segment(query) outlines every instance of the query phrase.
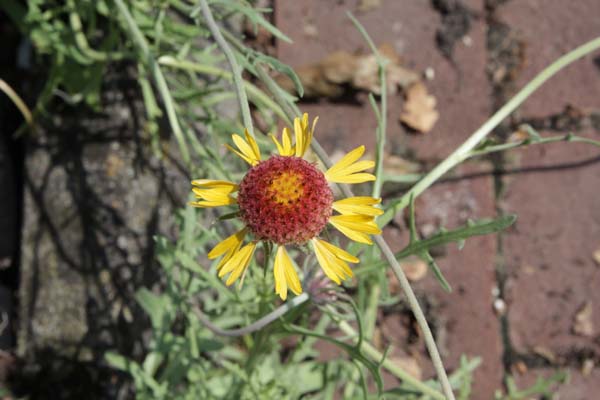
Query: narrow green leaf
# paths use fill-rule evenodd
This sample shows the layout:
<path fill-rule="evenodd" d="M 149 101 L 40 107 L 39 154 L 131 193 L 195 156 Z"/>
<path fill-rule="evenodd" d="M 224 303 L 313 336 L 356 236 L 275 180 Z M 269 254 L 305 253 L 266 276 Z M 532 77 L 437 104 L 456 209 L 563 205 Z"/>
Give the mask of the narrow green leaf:
<path fill-rule="evenodd" d="M 424 251 L 420 256 L 427 262 L 429 267 L 433 272 L 436 278 L 441 285 L 445 291 L 449 292 L 453 291 L 450 285 L 444 276 L 439 267 L 433 258 L 428 251 Z"/>
<path fill-rule="evenodd" d="M 339 347 L 348 353 L 352 358 L 361 363 L 371 372 L 375 380 L 379 394 L 383 393 L 383 381 L 379 371 L 379 366 L 367 358 L 357 346 L 351 346 L 332 337 L 317 333 L 299 326 L 285 323 L 283 327 L 287 332 L 299 334 L 318 338 L 329 342 Z"/>
<path fill-rule="evenodd" d="M 470 226 L 465 226 L 449 231 L 440 232 L 426 239 L 420 240 L 409 245 L 395 254 L 396 259 L 400 260 L 411 255 L 417 255 L 434 247 L 453 242 L 458 242 L 474 236 L 489 234 L 501 231 L 509 227 L 515 222 L 517 217 L 514 215 L 507 215 L 491 220 L 480 220 L 475 222 Z M 355 273 L 359 275 L 367 272 L 387 265 L 386 261 L 379 261 L 368 266 L 355 269 Z"/>
<path fill-rule="evenodd" d="M 277 59 L 257 52 L 254 53 L 255 60 L 255 64 L 259 62 L 263 62 L 271 66 L 275 70 L 285 75 L 291 79 L 294 85 L 295 89 L 299 96 L 299 97 L 303 97 L 304 91 L 302 84 L 299 77 L 296 73 L 293 68 L 288 65 L 283 63 Z"/>

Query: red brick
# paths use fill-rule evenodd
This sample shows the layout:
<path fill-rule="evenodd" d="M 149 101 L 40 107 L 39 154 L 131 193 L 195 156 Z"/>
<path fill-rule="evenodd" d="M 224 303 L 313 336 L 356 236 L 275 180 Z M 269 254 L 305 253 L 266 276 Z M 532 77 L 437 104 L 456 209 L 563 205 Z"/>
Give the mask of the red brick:
<path fill-rule="evenodd" d="M 560 56 L 582 44 L 597 37 L 600 27 L 598 17 L 600 13 L 600 3 L 596 0 L 582 0 L 566 2 L 562 0 L 512 0 L 497 9 L 497 17 L 511 28 L 526 45 L 526 62 L 523 70 L 517 80 L 517 88 L 522 87 L 538 73 Z M 568 103 L 579 108 L 600 108 L 600 71 L 593 61 L 598 55 L 598 51 L 578 61 L 565 69 L 547 83 L 521 107 L 520 112 L 526 116 L 541 117 L 562 111 Z"/>
<path fill-rule="evenodd" d="M 516 350 L 522 353 L 530 352 L 535 346 L 544 346 L 555 352 L 564 353 L 583 347 L 594 349 L 597 355 L 600 347 L 593 339 L 574 335 L 572 329 L 575 314 L 586 301 L 591 301 L 594 306 L 593 321 L 597 330 L 600 329 L 600 293 L 597 288 L 600 277 L 600 268 L 592 259 L 592 253 L 600 247 L 600 203 L 598 195 L 600 184 L 600 159 L 597 148 L 580 144 L 559 143 L 543 147 L 539 146 L 519 152 L 520 164 L 510 176 L 503 207 L 509 212 L 518 214 L 519 218 L 514 229 L 505 237 L 504 252 L 509 278 L 507 286 L 509 311 L 510 337 Z"/>

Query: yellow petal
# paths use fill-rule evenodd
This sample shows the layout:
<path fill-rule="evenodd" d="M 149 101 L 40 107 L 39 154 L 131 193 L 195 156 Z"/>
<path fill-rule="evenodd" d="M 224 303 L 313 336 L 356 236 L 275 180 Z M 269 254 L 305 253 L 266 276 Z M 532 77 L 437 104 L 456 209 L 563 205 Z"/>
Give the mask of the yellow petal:
<path fill-rule="evenodd" d="M 249 264 L 256 246 L 256 242 L 251 242 L 242 248 L 233 255 L 230 260 L 227 261 L 218 272 L 218 276 L 222 277 L 228 273 L 231 273 L 229 277 L 226 282 L 227 287 L 228 286 L 235 282 L 242 274 L 248 266 Z"/>
<path fill-rule="evenodd" d="M 295 142 L 295 153 L 296 157 L 302 157 L 303 153 L 302 151 L 304 147 L 304 142 L 305 138 L 304 131 L 301 125 L 300 118 L 295 118 L 294 121 Z"/>
<path fill-rule="evenodd" d="M 271 134 L 269 135 L 272 140 L 276 146 L 278 151 L 280 155 L 283 155 L 284 151 L 282 146 L 277 139 L 273 134 Z"/>
<path fill-rule="evenodd" d="M 220 271 L 223 266 L 239 251 L 242 244 L 242 241 L 235 246 L 228 250 L 225 254 L 221 259 L 217 265 L 216 268 L 217 271 Z"/>
<path fill-rule="evenodd" d="M 226 201 L 230 198 L 233 199 L 228 193 L 215 189 L 201 189 L 195 187 L 191 189 L 198 199 L 210 201 Z"/>
<path fill-rule="evenodd" d="M 354 184 L 367 182 L 368 181 L 373 181 L 376 179 L 374 175 L 367 173 L 357 173 L 357 174 L 337 176 L 332 177 L 328 178 L 328 182 L 339 183 Z"/>
<path fill-rule="evenodd" d="M 380 234 L 381 231 L 374 221 L 373 217 L 366 215 L 337 215 L 330 218 L 329 221 L 334 227 L 349 238 L 360 243 L 371 244 L 373 243 L 367 234 Z"/>
<path fill-rule="evenodd" d="M 217 180 L 201 179 L 196 179 L 191 182 L 193 186 L 205 189 L 213 189 L 221 191 L 225 193 L 232 193 L 238 191 L 238 185 L 228 181 Z"/>
<path fill-rule="evenodd" d="M 318 261 L 325 274 L 333 281 L 340 285 L 342 279 L 343 280 L 354 275 L 351 270 L 343 260 L 336 256 L 336 254 L 330 251 L 329 243 L 316 238 L 311 240 Z"/>
<path fill-rule="evenodd" d="M 256 165 L 257 163 L 255 160 L 234 149 L 234 148 L 227 144 L 223 145 L 229 150 L 237 155 L 245 161 L 252 166 Z"/>
<path fill-rule="evenodd" d="M 232 139 L 234 143 L 239 150 L 238 152 L 230 146 L 226 144 L 225 146 L 244 160 L 253 166 L 257 164 L 261 160 L 261 156 L 260 151 L 256 142 L 246 129 L 245 134 L 246 139 L 245 140 L 240 136 L 236 134 L 232 134 Z"/>
<path fill-rule="evenodd" d="M 296 157 L 302 157 L 305 153 L 309 147 L 312 140 L 313 135 L 316 124 L 318 118 L 315 118 L 311 130 L 308 129 L 308 114 L 304 112 L 302 119 L 298 118 L 294 118 L 294 127 L 296 143 L 295 144 L 295 153 Z"/>
<path fill-rule="evenodd" d="M 188 204 L 193 207 L 202 208 L 208 208 L 224 206 L 234 204 L 238 201 L 237 200 L 233 198 L 228 198 L 223 200 L 215 201 L 201 201 L 189 202 Z"/>
<path fill-rule="evenodd" d="M 279 249 L 274 262 L 274 267 L 273 271 L 274 275 L 275 289 L 276 294 L 280 296 L 281 299 L 285 301 L 287 297 L 287 281 L 286 283 L 283 261 L 279 259 Z"/>
<path fill-rule="evenodd" d="M 229 251 L 237 246 L 241 244 L 247 232 L 247 228 L 243 228 L 243 229 L 239 231 L 228 237 L 216 245 L 207 255 L 209 259 L 213 259 L 218 257 Z"/>
<path fill-rule="evenodd" d="M 288 128 L 284 128 L 282 134 L 282 143 L 284 152 L 279 154 L 286 156 L 291 156 L 294 154 L 295 150 L 293 146 L 292 145 L 292 137 L 290 132 Z"/>
<path fill-rule="evenodd" d="M 297 295 L 302 293 L 300 281 L 290 258 L 286 251 L 284 246 L 279 246 L 276 255 L 274 263 L 274 273 L 276 294 L 280 295 L 282 300 L 286 300 L 288 287 Z"/>
<path fill-rule="evenodd" d="M 342 214 L 358 214 L 376 216 L 381 215 L 385 212 L 381 209 L 374 207 L 374 205 L 380 203 L 381 199 L 365 196 L 357 196 L 335 201 L 332 206 L 332 208 Z"/>
<path fill-rule="evenodd" d="M 352 271 L 344 261 L 337 256 L 335 252 L 330 251 L 331 247 L 326 245 L 329 245 L 336 249 L 342 250 L 322 240 L 316 238 L 312 240 L 315 245 L 315 249 L 317 249 L 320 251 L 326 262 L 326 266 L 330 272 L 337 276 L 338 280 L 337 282 L 339 285 L 339 279 L 344 280 L 348 278 L 353 276 Z"/>
<path fill-rule="evenodd" d="M 188 203 L 195 207 L 199 207 L 203 208 L 208 207 L 214 207 L 234 204 L 238 201 L 230 195 L 238 190 L 238 185 L 231 182 L 225 181 L 202 179 L 192 180 L 192 190 L 199 201 Z"/>
<path fill-rule="evenodd" d="M 249 143 L 252 149 L 254 157 L 258 161 L 262 160 L 261 159 L 261 155 L 260 150 L 256 141 L 249 133 L 247 129 L 245 129 L 245 135 L 247 143 Z"/>
<path fill-rule="evenodd" d="M 274 135 L 270 135 L 275 144 L 280 155 L 285 156 L 290 156 L 294 155 L 294 148 L 291 142 L 291 135 L 288 129 L 284 127 L 282 135 L 282 143 L 279 142 Z"/>
<path fill-rule="evenodd" d="M 365 146 L 359 146 L 353 150 L 348 153 L 327 171 L 326 174 L 333 173 L 337 172 L 346 168 L 356 161 L 364 154 L 365 150 Z"/>
<path fill-rule="evenodd" d="M 346 251 L 332 244 L 322 240 L 320 240 L 320 243 L 324 246 L 333 254 L 338 258 L 351 263 L 358 263 L 359 259 Z"/>
<path fill-rule="evenodd" d="M 360 146 L 350 152 L 324 174 L 329 182 L 344 183 L 360 183 L 376 179 L 372 174 L 366 173 L 357 173 L 373 167 L 375 162 L 371 161 L 357 161 L 364 153 L 365 149 L 364 146 Z"/>

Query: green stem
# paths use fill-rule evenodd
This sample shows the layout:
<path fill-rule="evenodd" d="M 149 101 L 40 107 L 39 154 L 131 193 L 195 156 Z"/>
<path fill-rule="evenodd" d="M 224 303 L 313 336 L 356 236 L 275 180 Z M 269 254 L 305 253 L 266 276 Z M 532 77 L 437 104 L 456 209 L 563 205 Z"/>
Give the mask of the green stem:
<path fill-rule="evenodd" d="M 485 155 L 496 152 L 504 151 L 520 147 L 523 147 L 531 145 L 544 144 L 556 142 L 580 142 L 593 145 L 600 147 L 600 141 L 595 140 L 571 134 L 561 135 L 538 139 L 534 141 L 528 140 L 524 140 L 512 143 L 507 143 L 489 146 L 479 150 L 473 150 L 469 153 L 468 158 Z"/>
<path fill-rule="evenodd" d="M 164 104 L 169 122 L 179 146 L 184 162 L 189 165 L 190 159 L 190 155 L 186 145 L 183 132 L 180 126 L 178 118 L 175 109 L 174 102 L 163 74 L 158 64 L 150 51 L 148 43 L 131 15 L 127 7 L 122 0 L 114 0 L 119 11 L 123 17 L 134 42 L 137 46 L 142 54 L 148 65 Z"/>
<path fill-rule="evenodd" d="M 416 197 L 440 178 L 444 174 L 469 157 L 470 152 L 496 127 L 546 81 L 562 69 L 582 57 L 600 48 L 600 37 L 580 46 L 558 59 L 542 71 L 508 102 L 501 108 L 466 140 L 463 144 L 432 170 L 399 199 L 389 205 L 385 213 L 377 220 L 380 226 L 386 226 L 395 215 L 407 206 L 411 197 Z"/>
<path fill-rule="evenodd" d="M 212 323 L 208 317 L 202 312 L 198 306 L 192 304 L 192 310 L 200 321 L 211 331 L 217 335 L 233 337 L 237 337 L 246 335 L 260 330 L 287 313 L 289 311 L 309 300 L 309 296 L 306 292 L 295 297 L 253 323 L 250 324 L 242 328 L 229 330 L 222 329 Z"/>
<path fill-rule="evenodd" d="M 4 92 L 8 98 L 12 101 L 19 110 L 23 116 L 26 122 L 30 127 L 33 126 L 33 117 L 31 111 L 25 103 L 21 98 L 4 80 L 0 79 L 0 91 Z"/>
<path fill-rule="evenodd" d="M 365 309 L 364 322 L 365 327 L 364 330 L 364 335 L 367 340 L 371 340 L 375 329 L 377 318 L 377 313 L 381 291 L 379 283 L 375 282 L 376 283 L 372 283 L 368 289 L 369 292 Z"/>
<path fill-rule="evenodd" d="M 73 0 L 67 0 L 67 6 L 69 10 L 69 22 L 74 35 L 75 42 L 81 52 L 94 61 L 103 62 L 111 60 L 120 60 L 124 58 L 126 54 L 119 52 L 115 52 L 109 53 L 105 52 L 101 52 L 91 48 L 83 31 L 82 21 L 76 11 L 76 8 Z"/>
<path fill-rule="evenodd" d="M 267 88 L 279 103 L 278 103 L 283 111 L 285 115 L 284 120 L 290 125 L 294 124 L 293 123 L 294 116 L 301 114 L 299 109 L 295 105 L 281 99 L 285 99 L 285 94 L 283 91 L 259 63 L 256 67 L 256 71 L 259 78 L 267 87 Z"/>
<path fill-rule="evenodd" d="M 434 339 L 423 312 L 413 291 L 403 271 L 386 241 L 380 235 L 374 236 L 374 241 L 382 252 L 406 295 L 410 307 L 423 333 L 426 345 L 447 400 L 455 400 L 452 390 Z M 316 139 L 313 137 L 311 144 L 311 148 L 327 168 L 331 168 L 333 164 L 327 154 Z M 284 107 L 290 119 L 301 116 L 294 104 L 289 107 Z M 259 74 L 268 88 L 273 87 L 277 85 L 269 75 L 265 73 Z M 354 196 L 348 185 L 342 185 L 338 185 L 345 197 L 352 197 Z M 287 100 L 276 90 L 271 92 L 281 104 L 285 104 Z"/>
<path fill-rule="evenodd" d="M 523 140 L 512 143 L 506 143 L 490 146 L 477 150 L 472 150 L 467 157 L 468 159 L 493 153 L 523 147 L 541 144 L 545 144 L 557 142 L 577 142 L 584 143 L 600 147 L 600 141 L 595 140 L 581 136 L 571 134 L 567 134 L 538 139 L 534 141 L 530 140 Z M 405 183 L 416 183 L 426 175 L 420 174 L 412 174 L 390 175 L 384 173 L 383 182 Z"/>
<path fill-rule="evenodd" d="M 209 30 L 226 57 L 231 69 L 235 88 L 237 92 L 237 96 L 245 127 L 251 136 L 254 136 L 254 130 L 249 106 L 241 74 L 242 71 L 231 49 L 221 33 L 219 28 L 215 21 L 211 11 L 206 1 L 207 0 L 199 0 L 199 5 Z"/>
<path fill-rule="evenodd" d="M 222 69 L 208 65 L 183 60 L 179 60 L 171 56 L 163 56 L 158 59 L 158 63 L 162 65 L 208 75 L 220 77 L 229 80 L 233 80 L 233 77 L 231 73 Z M 279 105 L 271 99 L 261 90 L 250 82 L 243 81 L 243 85 L 247 91 L 250 98 L 254 99 L 256 103 L 260 103 L 267 108 L 274 111 L 280 118 L 286 120 L 287 118 L 280 105 Z"/>
<path fill-rule="evenodd" d="M 372 96 L 370 100 L 377 118 L 378 124 L 376 132 L 377 134 L 377 140 L 375 173 L 376 179 L 373 185 L 372 193 L 372 197 L 377 198 L 381 197 L 381 191 L 383 183 L 383 159 L 386 140 L 387 124 L 387 91 L 386 68 L 388 60 L 382 57 L 367 31 L 358 20 L 354 17 L 352 13 L 348 11 L 347 15 L 366 41 L 375 57 L 378 67 L 378 71 L 380 83 L 380 99 L 381 111 L 377 107 Z"/>
<path fill-rule="evenodd" d="M 409 374 L 388 358 L 387 358 L 380 364 L 395 376 L 422 393 L 431 397 L 437 400 L 445 400 L 445 395 L 427 385 Z M 380 352 L 372 345 L 369 342 L 363 341 L 360 347 L 373 361 L 380 362 L 383 358 L 383 354 Z M 350 336 L 357 337 L 357 332 L 345 321 L 340 321 L 339 326 L 344 333 Z"/>

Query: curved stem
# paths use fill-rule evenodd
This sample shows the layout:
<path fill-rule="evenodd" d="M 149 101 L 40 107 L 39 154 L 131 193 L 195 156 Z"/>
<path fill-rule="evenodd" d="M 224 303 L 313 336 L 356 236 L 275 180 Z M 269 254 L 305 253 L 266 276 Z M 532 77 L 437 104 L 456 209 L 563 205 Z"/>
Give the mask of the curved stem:
<path fill-rule="evenodd" d="M 199 0 L 199 4 L 207 26 L 215 40 L 225 55 L 232 71 L 234 85 L 237 92 L 237 96 L 245 127 L 251 136 L 254 136 L 254 132 L 250 110 L 241 74 L 241 69 L 237 62 L 231 49 L 221 33 L 220 30 L 215 21 L 206 0 Z"/>
<path fill-rule="evenodd" d="M 496 127 L 546 81 L 565 67 L 582 57 L 600 48 L 600 37 L 582 45 L 562 56 L 542 71 L 501 108 L 478 129 L 459 147 L 425 176 L 398 200 L 389 205 L 385 213 L 377 220 L 380 226 L 386 225 L 394 216 L 408 205 L 411 196 L 416 197 L 451 169 L 469 157 L 471 151 Z"/>
<path fill-rule="evenodd" d="M 29 126 L 33 126 L 33 117 L 31 111 L 22 99 L 4 80 L 0 79 L 0 91 L 4 92 L 7 96 L 15 105 L 19 110 L 23 116 L 25 120 Z"/>
<path fill-rule="evenodd" d="M 180 60 L 170 56 L 162 56 L 158 58 L 158 63 L 162 65 L 194 72 L 218 77 L 232 81 L 233 77 L 231 73 L 222 69 L 210 65 L 202 64 L 185 60 Z M 249 96 L 254 99 L 255 104 L 258 103 L 269 109 L 274 111 L 279 117 L 285 120 L 287 117 L 280 106 L 269 97 L 260 89 L 251 83 L 243 80 L 243 84 Z"/>
<path fill-rule="evenodd" d="M 387 358 L 380 364 L 398 378 L 409 385 L 423 393 L 437 400 L 444 400 L 445 396 L 440 392 L 415 378 L 393 362 Z M 368 341 L 363 341 L 360 347 L 370 358 L 376 362 L 381 362 L 384 355 L 380 352 L 372 345 Z M 345 321 L 341 321 L 339 325 L 340 328 L 346 335 L 357 336 L 357 332 Z"/>
<path fill-rule="evenodd" d="M 69 22 L 74 34 L 75 43 L 81 52 L 91 59 L 95 61 L 103 62 L 111 60 L 120 60 L 124 58 L 126 54 L 119 52 L 114 52 L 110 53 L 98 51 L 90 47 L 84 32 L 83 29 L 83 25 L 78 13 L 76 12 L 76 8 L 73 0 L 67 0 L 67 6 L 69 10 Z"/>
<path fill-rule="evenodd" d="M 380 236 L 375 236 L 374 241 L 382 252 L 406 295 L 410 307 L 424 335 L 425 342 L 444 392 L 446 399 L 451 400 L 455 398 L 452 390 L 434 339 L 423 312 L 409 283 L 407 278 L 386 241 Z M 311 144 L 311 148 L 327 168 L 331 168 L 333 164 L 326 153 L 317 140 L 313 137 Z M 294 106 L 284 107 L 290 119 L 301 116 L 294 104 Z M 269 89 L 277 85 L 266 73 L 263 74 L 259 73 L 260 79 L 266 79 L 265 83 Z M 344 196 L 349 197 L 354 196 L 348 185 L 338 184 Z M 272 90 L 272 94 L 283 104 L 286 102 L 278 90 Z"/>
<path fill-rule="evenodd" d="M 198 318 L 209 330 L 218 335 L 233 337 L 237 337 L 246 335 L 262 329 L 285 314 L 292 309 L 304 303 L 309 300 L 309 296 L 306 292 L 295 297 L 263 317 L 253 323 L 238 329 L 227 330 L 220 328 L 213 324 L 207 316 L 202 312 L 198 306 L 192 304 L 192 309 Z"/>
<path fill-rule="evenodd" d="M 148 43 L 128 9 L 123 0 L 114 0 L 116 5 L 124 20 L 133 42 L 137 45 L 155 81 L 166 110 L 169 123 L 177 141 L 185 163 L 189 165 L 190 159 L 190 155 L 184 139 L 184 134 L 181 128 L 175 108 L 174 102 L 170 92 L 165 78 L 157 62 L 151 53 Z"/>
<path fill-rule="evenodd" d="M 375 57 L 378 67 L 378 71 L 380 87 L 380 110 L 376 104 L 374 98 L 371 93 L 369 99 L 376 115 L 378 124 L 376 132 L 377 134 L 377 144 L 375 160 L 376 163 L 374 173 L 376 179 L 373 184 L 372 193 L 372 197 L 376 198 L 380 197 L 383 184 L 383 157 L 386 140 L 387 124 L 387 91 L 386 66 L 389 61 L 384 57 L 382 57 L 367 31 L 363 26 L 354 16 L 350 11 L 347 11 L 347 15 L 367 43 Z"/>

